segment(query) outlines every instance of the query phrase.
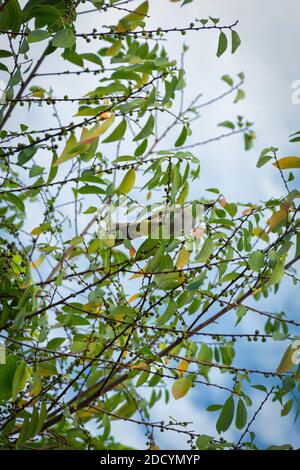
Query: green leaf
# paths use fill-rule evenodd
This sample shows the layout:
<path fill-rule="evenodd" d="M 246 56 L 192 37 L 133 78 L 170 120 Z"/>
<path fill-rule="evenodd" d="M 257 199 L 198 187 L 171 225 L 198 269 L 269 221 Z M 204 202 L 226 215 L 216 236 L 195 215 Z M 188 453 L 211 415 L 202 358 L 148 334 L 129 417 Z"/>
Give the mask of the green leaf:
<path fill-rule="evenodd" d="M 33 157 L 37 150 L 37 148 L 33 146 L 34 147 L 30 147 L 21 151 L 18 156 L 18 164 L 23 165 L 26 163 Z"/>
<path fill-rule="evenodd" d="M 147 138 L 146 140 L 145 138 L 136 149 L 134 153 L 135 156 L 137 157 L 143 155 L 143 154 L 147 148 L 148 142 Z"/>
<path fill-rule="evenodd" d="M 64 28 L 56 33 L 54 37 L 53 36 L 52 45 L 55 47 L 64 48 L 68 48 L 72 47 L 75 43 L 76 39 L 75 35 L 73 31 L 67 28 Z"/>
<path fill-rule="evenodd" d="M 203 283 L 205 281 L 207 273 L 207 270 L 202 270 L 204 271 L 200 274 L 195 278 L 194 278 L 190 284 L 188 284 L 187 289 L 191 291 L 197 290 Z"/>
<path fill-rule="evenodd" d="M 145 273 L 151 273 L 156 271 L 160 266 L 163 259 L 164 251 L 165 253 L 165 247 L 163 243 L 158 249 L 154 255 L 150 260 L 146 267 Z"/>
<path fill-rule="evenodd" d="M 11 30 L 15 32 L 19 31 L 22 21 L 22 11 L 20 6 L 18 0 L 10 0 L 7 4 L 4 9 L 0 14 L 0 30 L 5 30 L 3 31 Z"/>
<path fill-rule="evenodd" d="M 228 398 L 223 406 L 220 414 L 216 424 L 216 428 L 219 434 L 220 433 L 225 432 L 231 425 L 234 415 L 234 400 L 231 394 L 229 398 Z"/>
<path fill-rule="evenodd" d="M 165 312 L 158 318 L 157 322 L 157 326 L 161 327 L 161 326 L 165 325 L 168 321 L 176 312 L 177 306 L 174 300 L 170 300 Z"/>
<path fill-rule="evenodd" d="M 175 380 L 172 387 L 172 391 L 173 397 L 177 400 L 181 398 L 187 394 L 189 390 L 192 385 L 192 381 L 190 379 L 186 378 L 181 378 L 176 380 Z"/>
<path fill-rule="evenodd" d="M 111 429 L 110 420 L 108 415 L 107 414 L 103 414 L 102 423 L 104 429 L 103 436 L 102 435 L 103 440 L 106 440 L 109 436 Z"/>
<path fill-rule="evenodd" d="M 161 378 L 162 370 L 160 369 L 157 371 L 158 372 L 153 374 L 148 384 L 149 387 L 153 387 L 155 386 L 161 381 L 162 377 Z"/>
<path fill-rule="evenodd" d="M 208 435 L 202 434 L 203 435 L 199 435 L 196 441 L 196 445 L 199 450 L 203 450 L 207 448 L 210 443 L 213 439 L 213 437 Z"/>
<path fill-rule="evenodd" d="M 285 416 L 291 411 L 294 401 L 295 400 L 291 399 L 285 403 L 281 411 L 281 416 Z"/>
<path fill-rule="evenodd" d="M 17 367 L 17 357 L 13 355 L 9 355 L 6 360 L 6 364 L 0 364 L 0 400 L 8 400 L 11 398 L 12 390 L 12 386 L 14 377 Z"/>
<path fill-rule="evenodd" d="M 236 428 L 240 430 L 246 425 L 247 421 L 247 410 L 243 400 L 240 398 L 238 402 L 236 416 L 236 420 L 235 422 Z"/>
<path fill-rule="evenodd" d="M 206 410 L 206 411 L 211 412 L 217 411 L 223 408 L 223 405 L 219 404 L 212 404 L 214 405 L 209 405 Z"/>
<path fill-rule="evenodd" d="M 103 65 L 103 63 L 101 59 L 97 54 L 91 53 L 82 53 L 84 54 L 80 54 L 80 56 L 83 60 L 87 60 L 88 61 L 96 64 L 100 66 L 101 68 Z"/>
<path fill-rule="evenodd" d="M 136 173 L 134 168 L 131 168 L 126 174 L 123 179 L 117 190 L 118 194 L 123 194 L 125 195 L 129 193 L 133 187 L 135 183 L 136 177 Z"/>
<path fill-rule="evenodd" d="M 175 143 L 175 147 L 179 147 L 183 145 L 185 142 L 187 138 L 188 133 L 187 126 L 184 125 L 182 128 L 181 132 Z"/>
<path fill-rule="evenodd" d="M 47 408 L 46 403 L 44 400 L 41 405 L 40 413 L 39 418 L 38 424 L 35 433 L 38 435 L 40 432 L 46 420 L 47 416 Z"/>
<path fill-rule="evenodd" d="M 52 350 L 56 350 L 57 349 L 65 342 L 66 338 L 52 338 L 48 343 L 46 347 L 46 349 Z"/>
<path fill-rule="evenodd" d="M 218 125 L 219 127 L 223 127 L 233 130 L 235 129 L 235 126 L 233 122 L 227 120 L 222 122 L 221 121 Z"/>
<path fill-rule="evenodd" d="M 137 408 L 137 404 L 135 401 L 131 400 L 132 401 L 127 402 L 118 409 L 117 409 L 115 413 L 118 417 L 119 416 L 126 418 L 129 418 L 136 412 Z M 114 417 L 111 419 L 119 419 Z"/>
<path fill-rule="evenodd" d="M 222 31 L 221 31 L 219 36 L 218 47 L 217 53 L 217 57 L 219 57 L 226 51 L 228 42 L 225 33 Z"/>
<path fill-rule="evenodd" d="M 231 87 L 233 86 L 234 82 L 232 78 L 232 77 L 227 74 L 223 76 L 220 78 L 224 81 Z"/>
<path fill-rule="evenodd" d="M 42 30 L 37 30 L 30 32 L 27 38 L 27 41 L 30 43 L 38 42 L 50 37 L 50 33 L 48 31 Z"/>
<path fill-rule="evenodd" d="M 21 361 L 18 365 L 13 379 L 12 390 L 12 400 L 15 401 L 19 393 L 23 390 L 30 375 L 28 366 L 27 365 L 24 361 Z"/>
<path fill-rule="evenodd" d="M 282 445 L 272 445 L 267 448 L 267 450 L 273 450 L 277 451 L 284 450 L 293 450 L 293 449 L 292 445 L 288 444 L 284 444 Z"/>
<path fill-rule="evenodd" d="M 150 372 L 148 371 L 143 371 L 140 375 L 137 381 L 136 386 L 138 387 L 144 384 L 147 380 L 150 374 Z"/>
<path fill-rule="evenodd" d="M 241 305 L 240 305 L 237 310 L 236 314 L 237 318 L 236 325 L 238 325 L 241 321 L 243 317 L 247 314 L 247 308 L 245 306 Z"/>
<path fill-rule="evenodd" d="M 0 58 L 4 58 L 11 57 L 13 54 L 9 51 L 8 51 L 1 49 L 0 52 Z"/>
<path fill-rule="evenodd" d="M 84 185 L 86 186 L 82 186 L 79 190 L 78 188 L 78 193 L 83 194 L 105 194 L 105 191 L 99 187 L 94 185 Z"/>
<path fill-rule="evenodd" d="M 18 208 L 21 212 L 25 212 L 25 207 L 23 202 L 21 198 L 12 193 L 7 193 L 3 195 L 3 198 L 7 200 Z"/>
<path fill-rule="evenodd" d="M 30 177 L 35 177 L 39 175 L 43 172 L 45 168 L 35 164 L 31 167 L 29 174 Z"/>
<path fill-rule="evenodd" d="M 269 155 L 270 151 L 271 153 L 271 148 L 265 148 L 261 153 L 256 166 L 258 167 L 256 168 L 260 168 L 265 165 L 268 161 L 272 159 L 272 155 Z"/>
<path fill-rule="evenodd" d="M 240 46 L 241 42 L 240 38 L 237 32 L 233 30 L 231 31 L 232 47 L 232 54 L 234 54 L 238 48 Z"/>
<path fill-rule="evenodd" d="M 212 239 L 207 237 L 201 249 L 199 254 L 196 256 L 196 260 L 202 263 L 206 263 L 213 252 L 214 247 L 214 243 Z"/>
<path fill-rule="evenodd" d="M 0 70 L 4 71 L 9 73 L 9 70 L 5 64 L 1 63 L 0 64 Z M 2 90 L 1 91 L 2 93 Z"/>
<path fill-rule="evenodd" d="M 264 266 L 265 262 L 265 257 L 264 253 L 260 251 L 256 251 L 251 254 L 248 261 L 250 268 L 254 271 L 260 271 L 263 266 Z"/>
<path fill-rule="evenodd" d="M 29 437 L 30 425 L 29 417 L 27 416 L 26 415 L 22 424 L 21 428 L 16 444 L 17 447 L 21 444 L 26 442 Z"/>
<path fill-rule="evenodd" d="M 268 282 L 268 284 L 269 286 L 280 283 L 280 282 L 284 275 L 284 264 L 282 260 L 278 260 L 276 264 L 274 269 Z"/>
<path fill-rule="evenodd" d="M 240 89 L 238 89 L 234 102 L 235 104 L 244 99 L 245 98 L 245 94 L 244 90 Z M 245 147 L 247 151 L 250 147 L 251 149 L 250 145 L 252 141 L 251 134 L 245 133 L 244 136 L 247 139 Z"/>
<path fill-rule="evenodd" d="M 125 133 L 127 128 L 127 123 L 126 119 L 123 119 L 120 123 L 106 139 L 101 142 L 104 143 L 109 143 L 121 140 L 121 139 Z"/>
<path fill-rule="evenodd" d="M 142 130 L 137 134 L 133 140 L 136 141 L 145 139 L 151 135 L 153 131 L 155 122 L 155 120 L 152 114 L 151 114 Z"/>

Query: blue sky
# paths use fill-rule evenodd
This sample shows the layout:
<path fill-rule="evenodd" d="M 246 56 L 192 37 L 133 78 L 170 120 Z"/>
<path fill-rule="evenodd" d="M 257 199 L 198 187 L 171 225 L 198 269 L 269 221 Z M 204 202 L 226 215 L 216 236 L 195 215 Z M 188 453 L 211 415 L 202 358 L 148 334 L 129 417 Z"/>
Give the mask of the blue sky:
<path fill-rule="evenodd" d="M 252 203 L 282 194 L 282 184 L 275 168 L 267 165 L 259 170 L 255 166 L 261 149 L 272 145 L 280 148 L 280 156 L 299 154 L 298 144 L 288 144 L 289 134 L 300 129 L 299 117 L 300 105 L 292 104 L 292 82 L 300 79 L 299 54 L 300 32 L 299 25 L 300 5 L 298 0 L 290 0 L 284 3 L 280 0 L 197 0 L 183 8 L 166 0 L 150 0 L 152 18 L 148 25 L 165 27 L 186 26 L 197 17 L 218 16 L 222 24 L 229 24 L 239 19 L 238 31 L 243 43 L 235 55 L 226 52 L 219 60 L 216 56 L 217 32 L 191 32 L 184 37 L 174 34 L 169 36 L 166 46 L 171 56 L 179 59 L 183 40 L 189 47 L 185 63 L 187 83 L 185 94 L 187 104 L 199 93 L 203 93 L 203 102 L 227 90 L 219 78 L 226 73 L 233 76 L 241 71 L 245 71 L 246 79 L 244 87 L 247 99 L 234 106 L 232 96 L 204 110 L 202 116 L 194 125 L 191 143 L 218 135 L 220 131 L 215 124 L 226 119 L 234 120 L 237 114 L 244 115 L 248 120 L 253 121 L 257 137 L 253 149 L 246 153 L 243 149 L 242 136 L 237 136 L 208 146 L 196 148 L 193 152 L 201 161 L 201 179 L 192 188 L 190 199 L 208 195 L 204 190 L 212 186 L 219 187 L 229 202 L 236 200 Z M 168 406 L 161 405 L 153 411 L 152 420 L 170 416 L 194 422 L 193 428 L 197 433 L 214 434 L 214 416 L 203 412 L 205 405 L 224 401 L 224 396 L 210 388 L 198 387 L 177 403 L 172 398 Z M 263 409 L 253 427 L 262 446 L 290 442 L 299 447 L 300 425 L 293 426 L 293 417 L 280 418 L 280 408 L 268 403 Z M 238 347 L 240 353 L 236 365 L 245 365 L 245 359 L 248 366 L 270 369 L 276 368 L 286 346 L 283 342 L 269 344 L 264 351 L 251 343 L 244 343 Z M 52 86 L 57 96 L 79 96 L 94 88 L 98 78 L 83 77 L 79 79 L 63 77 L 39 78 L 34 84 L 47 87 Z M 263 307 L 271 311 L 286 310 L 289 315 L 295 318 L 299 315 L 299 298 L 288 279 L 276 297 L 267 299 Z M 145 447 L 145 439 L 141 429 L 127 423 L 114 422 L 112 428 L 115 435 L 123 443 L 138 448 Z M 78 30 L 85 31 L 90 30 L 91 26 L 111 23 L 117 15 L 105 17 L 94 13 L 82 16 Z M 174 433 L 157 434 L 157 440 L 161 448 L 186 448 L 185 439 Z M 49 112 L 33 107 L 30 116 L 31 125 L 36 128 L 48 127 L 54 121 Z M 69 63 L 58 62 L 52 55 L 39 71 L 62 70 L 69 68 Z M 248 313 L 247 320 L 241 327 L 247 332 L 262 328 L 262 321 L 256 316 Z M 37 207 L 27 224 L 30 229 L 39 225 L 43 208 Z M 27 113 L 21 110 L 10 122 L 10 128 L 14 129 L 27 118 Z M 222 330 L 230 332 L 235 319 L 230 316 L 222 326 Z M 65 106 L 63 110 L 64 121 L 68 122 L 75 110 Z M 164 141 L 165 148 L 173 147 L 174 135 Z M 258 393 L 253 405 L 252 413 L 256 410 L 262 395 Z M 211 381 L 221 381 L 225 378 L 216 372 Z M 237 434 L 229 431 L 226 435 L 229 439 Z M 80 223 L 85 226 L 85 218 L 80 218 Z M 35 50 L 39 51 L 39 45 L 32 45 Z"/>

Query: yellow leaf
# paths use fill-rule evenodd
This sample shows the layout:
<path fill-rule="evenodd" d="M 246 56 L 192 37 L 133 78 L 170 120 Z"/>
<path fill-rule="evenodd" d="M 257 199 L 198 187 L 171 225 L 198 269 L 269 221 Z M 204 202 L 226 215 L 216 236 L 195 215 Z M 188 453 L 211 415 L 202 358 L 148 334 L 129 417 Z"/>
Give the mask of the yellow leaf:
<path fill-rule="evenodd" d="M 177 368 L 179 375 L 183 375 L 186 371 L 188 367 L 188 363 L 189 364 L 187 360 L 183 359 L 179 362 L 178 369 Z"/>
<path fill-rule="evenodd" d="M 142 362 L 137 364 L 131 365 L 130 364 L 130 368 L 133 369 L 137 369 L 146 370 L 148 369 L 148 365 L 144 362 Z"/>
<path fill-rule="evenodd" d="M 87 418 L 89 418 L 96 414 L 100 414 L 103 412 L 100 410 L 98 410 L 94 408 L 93 409 L 89 408 L 85 408 L 85 409 L 80 410 L 76 413 L 76 417 L 77 416 L 82 419 Z"/>
<path fill-rule="evenodd" d="M 243 210 L 241 214 L 243 216 L 251 214 L 253 210 L 257 207 L 256 205 L 252 205 L 252 206 Z"/>
<path fill-rule="evenodd" d="M 96 140 L 100 137 L 100 135 L 104 134 L 109 127 L 113 124 L 114 120 L 114 115 L 112 115 L 107 119 L 105 119 L 105 120 L 101 125 L 97 124 L 90 130 L 88 132 L 86 136 L 81 140 L 80 140 L 79 144 L 82 145 L 90 144 Z"/>
<path fill-rule="evenodd" d="M 255 227 L 252 232 L 252 235 L 256 236 L 266 242 L 270 241 L 269 240 L 269 237 L 267 233 L 261 228 L 259 227 Z"/>
<path fill-rule="evenodd" d="M 71 133 L 69 138 L 63 151 L 59 158 L 53 163 L 54 168 L 55 167 L 75 157 L 79 152 L 79 151 L 72 152 L 72 148 L 73 150 L 78 144 L 75 135 Z"/>
<path fill-rule="evenodd" d="M 179 275 L 178 281 L 179 285 L 183 283 L 185 280 L 185 276 L 183 272 L 180 272 Z"/>
<path fill-rule="evenodd" d="M 102 311 L 102 306 L 101 305 L 97 307 L 96 312 L 97 315 L 101 315 Z"/>
<path fill-rule="evenodd" d="M 261 290 L 261 287 L 257 288 L 256 287 L 253 291 L 252 289 L 252 295 L 254 296 L 258 294 Z"/>
<path fill-rule="evenodd" d="M 136 56 L 130 56 L 128 62 L 130 63 L 128 64 L 134 65 L 142 63 L 144 61 L 140 58 L 142 57 Z"/>
<path fill-rule="evenodd" d="M 115 237 L 112 235 L 107 235 L 109 236 L 105 239 L 104 240 L 104 244 L 109 248 L 113 248 L 115 244 Z"/>
<path fill-rule="evenodd" d="M 189 188 L 187 182 L 183 187 L 183 188 L 177 200 L 177 204 L 182 205 L 185 201 L 188 194 Z"/>
<path fill-rule="evenodd" d="M 148 1 L 146 1 L 141 4 L 133 11 L 124 17 L 120 20 L 117 26 L 117 32 L 121 33 L 127 31 L 133 31 L 144 18 L 147 14 L 148 13 L 149 5 Z"/>
<path fill-rule="evenodd" d="M 42 387 L 42 384 L 40 376 L 37 374 L 36 373 L 33 377 L 33 380 L 29 391 L 29 395 L 33 397 L 39 395 L 40 392 Z"/>
<path fill-rule="evenodd" d="M 274 231 L 279 224 L 287 217 L 287 212 L 284 210 L 282 209 L 274 213 L 273 214 L 267 222 L 269 226 L 268 231 L 269 232 Z"/>
<path fill-rule="evenodd" d="M 34 228 L 31 232 L 32 233 L 30 234 L 35 236 L 40 234 L 49 229 L 51 226 L 50 222 L 47 222 L 39 226 Z"/>
<path fill-rule="evenodd" d="M 147 84 L 149 82 L 150 76 L 149 74 L 145 73 L 143 73 L 141 78 L 138 83 L 136 88 L 138 88 L 142 86 Z"/>
<path fill-rule="evenodd" d="M 45 258 L 45 256 L 42 256 L 37 259 L 38 260 L 33 261 L 30 265 L 31 268 L 37 269 L 43 262 Z"/>
<path fill-rule="evenodd" d="M 87 250 L 89 254 L 96 252 L 98 250 L 100 243 L 99 239 L 97 238 L 96 238 L 93 240 L 92 241 L 88 247 L 88 250 Z"/>
<path fill-rule="evenodd" d="M 300 168 L 300 157 L 294 156 L 288 156 L 280 159 L 273 163 L 273 167 L 274 166 L 280 169 L 285 169 Z"/>
<path fill-rule="evenodd" d="M 281 205 L 280 208 L 287 212 L 289 211 L 292 206 L 292 203 L 288 201 L 284 201 Z"/>
<path fill-rule="evenodd" d="M 130 303 L 137 299 L 139 296 L 139 294 L 135 294 L 133 295 L 128 299 L 128 303 Z"/>
<path fill-rule="evenodd" d="M 123 41 L 119 40 L 115 42 L 114 42 L 111 47 L 107 48 L 105 52 L 105 55 L 108 56 L 116 56 L 120 51 L 122 46 L 122 42 Z"/>
<path fill-rule="evenodd" d="M 109 119 L 112 115 L 112 113 L 107 111 L 105 112 L 103 112 L 99 114 L 98 119 L 101 120 L 105 120 Z M 107 102 L 106 104 L 108 104 Z"/>
<path fill-rule="evenodd" d="M 289 371 L 294 367 L 297 362 L 297 346 L 295 347 L 294 348 L 292 343 L 287 349 L 284 354 L 279 365 L 277 369 L 277 373 L 284 373 Z"/>
<path fill-rule="evenodd" d="M 46 90 L 41 89 L 34 91 L 31 95 L 32 97 L 39 98 L 44 98 L 45 94 L 44 91 Z"/>
<path fill-rule="evenodd" d="M 186 395 L 192 385 L 192 381 L 190 379 L 186 378 L 181 378 L 174 381 L 176 382 L 173 383 L 172 390 L 173 397 L 177 400 L 181 398 Z"/>
<path fill-rule="evenodd" d="M 140 277 L 144 277 L 144 272 L 145 271 L 141 270 L 139 272 L 132 275 L 129 279 L 130 280 L 132 280 Z"/>
<path fill-rule="evenodd" d="M 134 168 L 131 168 L 126 174 L 123 179 L 120 185 L 117 190 L 119 194 L 123 194 L 125 195 L 129 193 L 133 187 L 135 183 L 136 177 L 136 173 Z"/>
<path fill-rule="evenodd" d="M 96 303 L 88 303 L 81 306 L 81 309 L 88 313 L 95 313 L 99 315 L 101 314 L 103 305 Z"/>
<path fill-rule="evenodd" d="M 189 260 L 189 251 L 184 247 L 182 247 L 179 253 L 176 263 L 176 267 L 179 269 L 181 269 L 188 264 Z"/>

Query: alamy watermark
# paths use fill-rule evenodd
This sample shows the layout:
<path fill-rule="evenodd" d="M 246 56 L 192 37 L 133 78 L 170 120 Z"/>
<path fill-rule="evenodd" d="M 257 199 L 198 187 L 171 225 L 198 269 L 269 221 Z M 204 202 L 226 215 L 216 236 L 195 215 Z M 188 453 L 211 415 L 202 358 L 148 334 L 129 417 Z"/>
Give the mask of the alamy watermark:
<path fill-rule="evenodd" d="M 291 85 L 291 87 L 293 91 L 291 97 L 292 103 L 296 105 L 300 104 L 300 80 L 294 80 Z"/>
<path fill-rule="evenodd" d="M 6 104 L 6 96 L 5 89 L 6 91 L 6 86 L 3 80 L 0 80 L 0 105 L 2 104 Z"/>
<path fill-rule="evenodd" d="M 292 347 L 292 350 L 294 350 L 291 356 L 291 362 L 296 365 L 300 364 L 300 339 L 296 339 L 298 340 L 294 340 L 291 347 Z"/>
<path fill-rule="evenodd" d="M 6 362 L 6 351 L 5 344 L 0 342 L 0 364 L 5 364 Z"/>

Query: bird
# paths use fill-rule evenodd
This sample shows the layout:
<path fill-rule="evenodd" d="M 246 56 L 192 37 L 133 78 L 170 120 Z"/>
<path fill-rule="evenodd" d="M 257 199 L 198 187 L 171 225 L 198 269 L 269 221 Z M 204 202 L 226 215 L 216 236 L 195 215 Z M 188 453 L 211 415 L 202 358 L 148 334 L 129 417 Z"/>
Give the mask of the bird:
<path fill-rule="evenodd" d="M 204 214 L 208 209 L 212 207 L 212 204 L 195 203 L 190 203 L 184 206 L 172 205 L 173 206 L 166 205 L 160 208 L 147 217 L 139 221 L 131 222 L 120 222 L 112 223 L 109 216 L 107 227 L 101 234 L 104 239 L 111 242 L 115 246 L 121 244 L 125 239 L 132 240 L 143 237 L 155 239 L 168 239 L 186 234 L 191 234 L 203 219 Z"/>

